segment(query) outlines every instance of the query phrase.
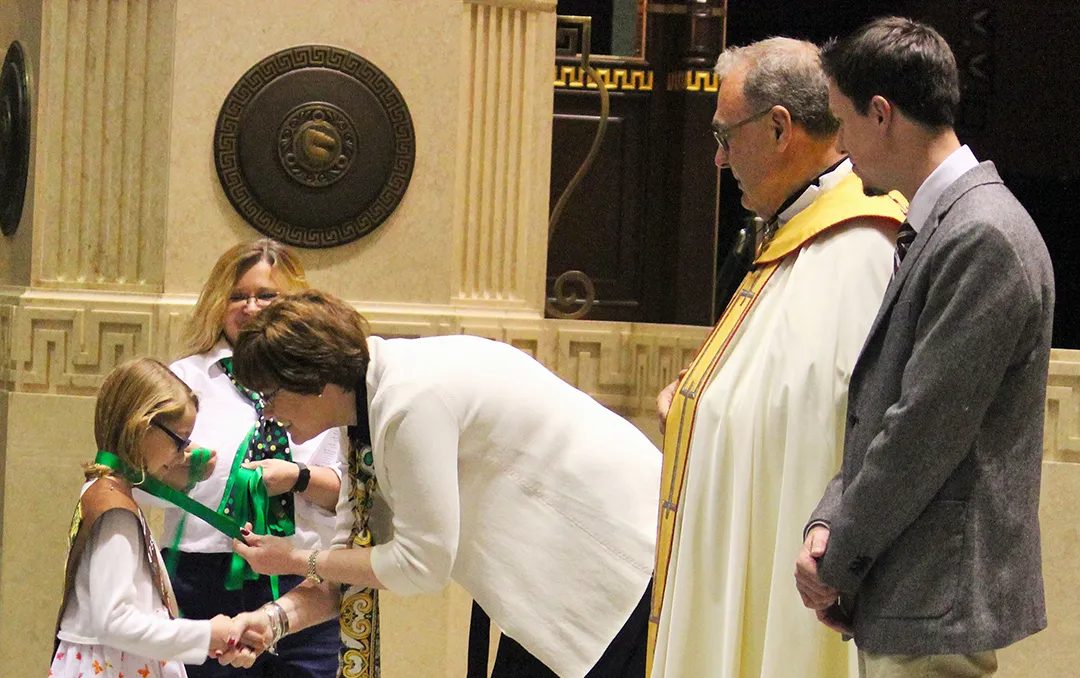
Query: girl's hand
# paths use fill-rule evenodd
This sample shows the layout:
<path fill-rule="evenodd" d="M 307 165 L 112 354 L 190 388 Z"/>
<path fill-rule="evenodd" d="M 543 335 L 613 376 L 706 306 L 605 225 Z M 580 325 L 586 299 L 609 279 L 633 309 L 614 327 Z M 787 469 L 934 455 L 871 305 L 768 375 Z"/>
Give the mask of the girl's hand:
<path fill-rule="evenodd" d="M 198 482 L 207 480 L 213 473 L 216 467 L 218 455 L 214 450 L 209 450 L 209 457 L 198 476 L 193 481 Z M 189 484 L 192 479 L 190 476 L 190 472 L 192 460 L 192 452 L 190 448 L 185 451 L 185 457 L 184 462 L 189 471 Z"/>
<path fill-rule="evenodd" d="M 232 618 L 220 614 L 212 619 L 211 649 L 209 656 L 216 658 L 220 664 L 243 668 L 250 668 L 259 655 L 267 648 L 272 637 L 267 616 L 260 610 L 242 613 Z M 220 634 L 223 628 L 225 635 L 224 647 L 215 648 L 215 642 L 220 643 Z"/>
<path fill-rule="evenodd" d="M 209 450 L 209 458 L 197 473 L 195 478 L 191 478 L 193 456 L 192 447 L 184 451 L 183 459 L 179 462 L 169 466 L 162 472 L 157 475 L 158 479 L 175 489 L 186 492 L 191 490 L 195 483 L 209 478 L 216 466 L 217 458 L 216 452 Z"/>
<path fill-rule="evenodd" d="M 233 621 L 230 617 L 218 614 L 210 620 L 211 626 L 211 630 L 210 643 L 208 649 L 208 656 L 217 658 L 234 648 L 237 642 L 237 636 L 232 636 Z"/>

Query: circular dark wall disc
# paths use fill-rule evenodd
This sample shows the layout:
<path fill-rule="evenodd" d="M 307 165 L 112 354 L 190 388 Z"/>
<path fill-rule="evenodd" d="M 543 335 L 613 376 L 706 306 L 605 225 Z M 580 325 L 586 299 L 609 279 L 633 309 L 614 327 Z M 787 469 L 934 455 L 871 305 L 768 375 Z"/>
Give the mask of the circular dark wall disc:
<path fill-rule="evenodd" d="M 17 230 L 23 210 L 29 163 L 30 135 L 30 111 L 29 86 L 23 50 L 18 42 L 12 42 L 7 51 L 0 75 L 0 230 L 5 235 L 13 235 Z"/>
<path fill-rule="evenodd" d="M 382 71 L 358 55 L 332 46 L 307 45 L 284 50 L 264 59 L 241 78 L 225 100 L 219 115 L 214 139 L 215 162 L 221 184 L 235 209 L 260 232 L 292 245 L 304 247 L 329 247 L 349 243 L 372 231 L 394 211 L 408 187 L 415 160 L 415 137 L 410 114 L 401 94 Z"/>

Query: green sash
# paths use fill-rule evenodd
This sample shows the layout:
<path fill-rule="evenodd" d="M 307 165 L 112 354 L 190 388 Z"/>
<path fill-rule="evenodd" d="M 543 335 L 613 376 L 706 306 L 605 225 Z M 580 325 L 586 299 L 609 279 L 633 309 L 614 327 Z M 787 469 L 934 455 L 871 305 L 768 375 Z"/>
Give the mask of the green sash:
<path fill-rule="evenodd" d="M 231 518 L 216 512 L 192 499 L 185 494 L 169 486 L 152 476 L 146 475 L 140 479 L 141 474 L 137 474 L 115 454 L 101 449 L 95 457 L 95 463 L 108 467 L 120 474 L 135 486 L 151 495 L 162 499 L 203 520 L 216 529 L 232 538 L 244 541 L 240 531 L 243 526 Z M 209 451 L 202 448 L 196 448 L 192 454 L 209 455 Z"/>

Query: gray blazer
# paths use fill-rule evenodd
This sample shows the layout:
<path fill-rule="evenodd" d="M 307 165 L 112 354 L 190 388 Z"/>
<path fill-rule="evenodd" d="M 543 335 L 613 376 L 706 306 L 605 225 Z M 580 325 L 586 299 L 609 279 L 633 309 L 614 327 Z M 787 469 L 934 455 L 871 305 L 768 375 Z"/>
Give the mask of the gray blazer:
<path fill-rule="evenodd" d="M 832 481 L 810 520 L 828 523 L 831 537 L 818 569 L 822 580 L 842 591 L 841 604 L 851 616 L 855 642 L 861 649 L 880 654 L 970 653 L 1004 646 L 1046 627 L 1038 516 L 1045 397 L 1054 299 L 1052 271 L 1047 249 L 1032 219 L 1005 186 L 992 164 L 986 161 L 963 175 L 944 191 L 889 287 L 851 377 L 842 472 Z"/>

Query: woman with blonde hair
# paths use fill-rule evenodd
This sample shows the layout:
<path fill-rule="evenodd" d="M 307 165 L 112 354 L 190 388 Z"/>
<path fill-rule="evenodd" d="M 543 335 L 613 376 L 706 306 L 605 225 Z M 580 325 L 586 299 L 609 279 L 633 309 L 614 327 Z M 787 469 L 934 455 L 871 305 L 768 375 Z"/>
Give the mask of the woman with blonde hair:
<path fill-rule="evenodd" d="M 202 290 L 185 333 L 186 356 L 169 366 L 198 396 L 204 408 L 193 433 L 199 441 L 216 450 L 220 458 L 215 473 L 191 492 L 194 499 L 240 522 L 252 521 L 258 531 L 287 538 L 298 548 L 315 548 L 329 544 L 333 534 L 333 513 L 340 486 L 339 432 L 333 431 L 296 445 L 275 421 L 263 417 L 263 396 L 242 386 L 232 377 L 232 348 L 239 330 L 280 294 L 307 288 L 303 267 L 293 252 L 274 240 L 262 238 L 231 247 L 217 260 Z M 218 614 L 234 615 L 269 602 L 301 581 L 302 577 L 259 577 L 234 553 L 229 539 L 199 520 L 183 521 L 181 511 L 166 510 L 165 535 L 177 535 L 167 552 L 181 612 L 188 618 L 208 618 Z M 336 623 L 318 625 L 280 644 L 277 655 L 263 655 L 247 673 L 214 664 L 188 668 L 192 678 L 235 676 L 313 676 L 336 675 L 339 641 Z"/>
<path fill-rule="evenodd" d="M 238 634 L 228 616 L 216 615 L 210 620 L 177 619 L 170 583 L 146 520 L 132 496 L 132 488 L 154 479 L 179 489 L 188 483 L 189 465 L 186 458 L 198 403 L 192 392 L 161 363 L 145 357 L 121 364 L 106 377 L 98 395 L 95 417 L 95 439 L 99 451 L 93 463 L 85 464 L 85 482 L 72 522 L 63 600 L 58 617 L 55 649 L 49 675 L 61 678 L 101 674 L 176 678 L 186 676 L 182 662 L 200 663 L 233 647 Z M 238 663 L 249 663 L 255 656 L 248 652 Z"/>

